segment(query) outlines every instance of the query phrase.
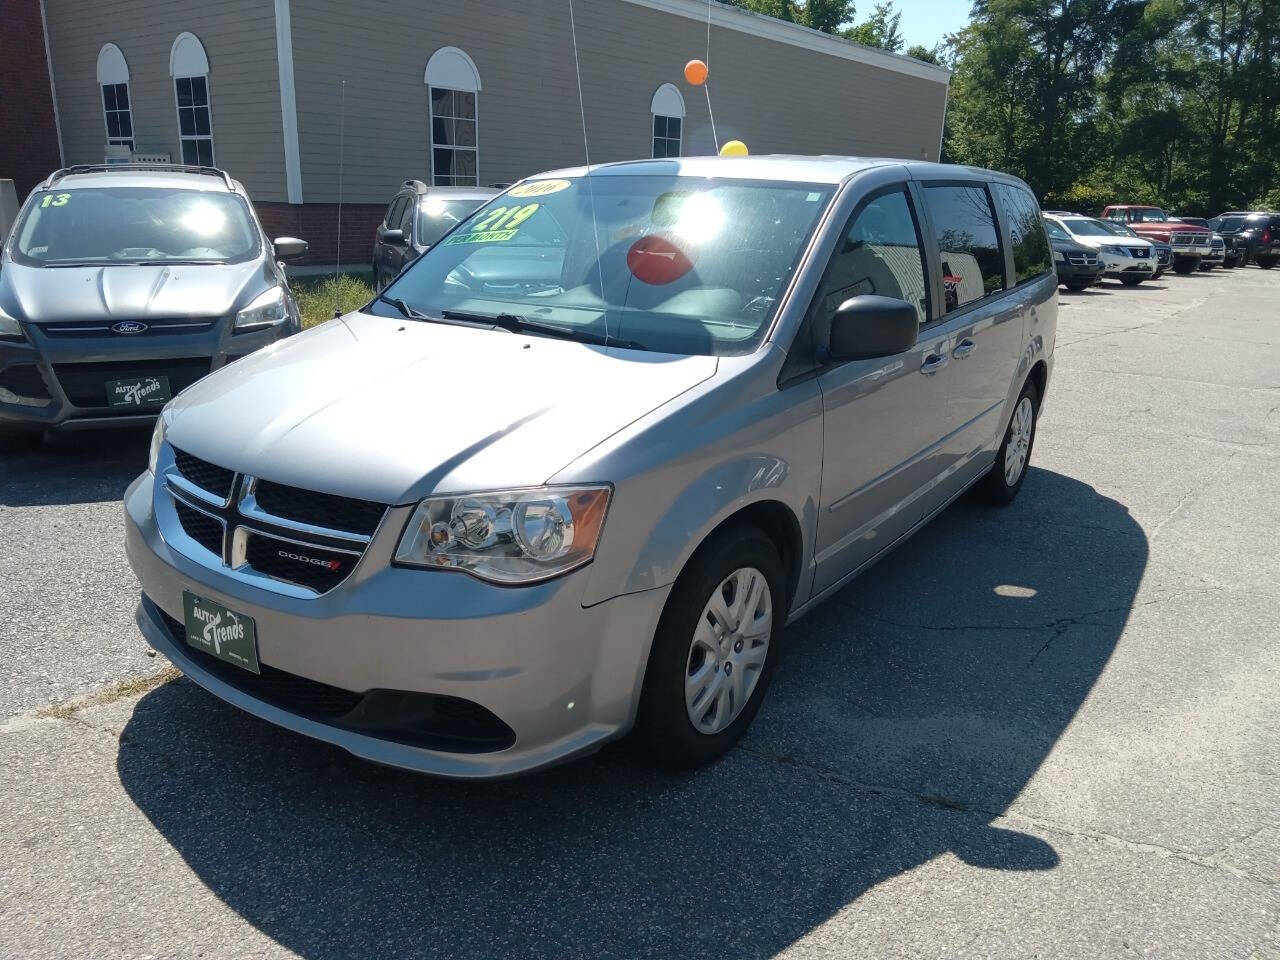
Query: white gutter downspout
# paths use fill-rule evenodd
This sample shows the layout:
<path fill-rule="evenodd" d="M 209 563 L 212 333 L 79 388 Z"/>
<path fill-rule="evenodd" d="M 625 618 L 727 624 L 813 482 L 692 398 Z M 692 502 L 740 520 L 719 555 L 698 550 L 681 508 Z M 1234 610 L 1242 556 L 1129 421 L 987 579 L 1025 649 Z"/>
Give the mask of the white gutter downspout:
<path fill-rule="evenodd" d="M 945 125 L 949 104 L 949 98 L 950 78 L 949 76 L 944 94 L 944 108 L 942 118 L 942 126 L 940 131 L 939 150 L 938 148 L 937 162 L 941 163 L 942 159 L 943 147 L 945 139 Z"/>
<path fill-rule="evenodd" d="M 288 202 L 292 204 L 303 204 L 303 199 L 297 114 L 291 27 L 290 0 L 274 0 L 274 9 L 284 157 Z"/>
<path fill-rule="evenodd" d="M 44 46 L 48 75 L 59 153 L 59 165 L 64 168 L 66 164 L 58 101 L 48 33 L 47 20 L 44 0 L 40 0 L 40 8 Z"/>

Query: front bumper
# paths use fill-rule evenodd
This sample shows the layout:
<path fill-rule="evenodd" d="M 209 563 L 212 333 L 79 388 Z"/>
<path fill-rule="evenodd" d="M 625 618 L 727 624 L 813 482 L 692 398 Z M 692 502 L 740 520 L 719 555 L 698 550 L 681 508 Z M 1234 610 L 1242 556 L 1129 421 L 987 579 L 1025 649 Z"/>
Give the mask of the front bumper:
<path fill-rule="evenodd" d="M 1126 275 L 1152 276 L 1156 270 L 1157 264 L 1154 258 L 1139 258 L 1128 255 L 1113 254 L 1099 251 L 1099 261 L 1105 266 L 1105 276 L 1115 278 Z"/>
<path fill-rule="evenodd" d="M 172 394 L 223 365 L 297 332 L 294 320 L 261 330 L 237 334 L 230 333 L 230 321 L 224 318 L 204 333 L 124 337 L 114 334 L 78 337 L 45 335 L 36 325 L 24 324 L 25 341 L 0 340 L 0 429 L 66 431 L 152 423 L 163 404 L 137 408 L 108 406 L 105 393 L 105 382 L 137 375 L 168 375 Z"/>
<path fill-rule="evenodd" d="M 633 722 L 650 644 L 670 586 L 622 596 L 585 608 L 581 604 L 590 567 L 549 582 L 522 588 L 497 587 L 454 572 L 391 567 L 390 560 L 411 507 L 392 508 L 350 577 L 326 594 L 309 598 L 281 594 L 250 584 L 180 553 L 163 538 L 153 507 L 154 476 L 147 471 L 132 484 L 125 495 L 126 553 L 145 595 L 136 616 L 144 637 L 195 682 L 223 700 L 275 724 L 340 747 L 369 761 L 450 778 L 489 779 L 524 773 L 592 752 L 628 731 Z M 182 620 L 182 593 L 188 590 L 255 619 L 260 663 L 288 674 L 354 693 L 388 690 L 459 698 L 487 709 L 515 733 L 513 745 L 488 752 L 460 752 L 426 748 L 317 720 L 267 701 L 226 680 L 226 670 L 211 670 L 201 654 L 175 639 L 160 613 Z"/>
<path fill-rule="evenodd" d="M 1095 282 L 1102 278 L 1105 268 L 1101 260 L 1094 266 L 1078 265 L 1067 262 L 1055 262 L 1055 268 L 1060 283 L 1071 283 L 1088 281 Z"/>

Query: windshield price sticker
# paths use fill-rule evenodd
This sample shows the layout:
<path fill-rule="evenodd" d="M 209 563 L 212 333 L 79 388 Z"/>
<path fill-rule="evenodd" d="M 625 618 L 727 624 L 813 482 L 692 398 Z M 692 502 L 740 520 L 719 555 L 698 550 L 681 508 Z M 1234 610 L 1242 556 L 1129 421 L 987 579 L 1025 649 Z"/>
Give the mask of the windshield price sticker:
<path fill-rule="evenodd" d="M 455 235 L 445 241 L 445 245 L 477 243 L 504 242 L 517 236 L 519 226 L 531 217 L 540 208 L 537 203 L 520 206 L 501 206 L 488 211 L 476 221 L 470 224 L 468 232 Z"/>
<path fill-rule="evenodd" d="M 562 191 L 570 186 L 570 181 L 559 179 L 535 181 L 518 185 L 509 190 L 508 196 L 524 198 L 528 197 L 545 196 Z"/>
<path fill-rule="evenodd" d="M 58 207 L 65 206 L 71 198 L 71 194 L 67 193 L 51 194 L 45 194 L 39 206 L 43 208 Z"/>

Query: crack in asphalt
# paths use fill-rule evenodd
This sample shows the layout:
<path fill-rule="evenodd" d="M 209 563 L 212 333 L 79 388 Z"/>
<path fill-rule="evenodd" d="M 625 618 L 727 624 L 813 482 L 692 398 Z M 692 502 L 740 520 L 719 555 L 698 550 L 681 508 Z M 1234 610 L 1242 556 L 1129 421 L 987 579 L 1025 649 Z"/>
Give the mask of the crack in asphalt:
<path fill-rule="evenodd" d="M 1199 484 L 1185 494 L 1179 500 L 1165 517 L 1157 523 L 1149 537 L 1149 542 L 1154 542 L 1167 524 L 1187 505 L 1212 485 L 1231 463 L 1235 456 L 1235 452 L 1226 457 L 1218 467 L 1214 470 Z"/>

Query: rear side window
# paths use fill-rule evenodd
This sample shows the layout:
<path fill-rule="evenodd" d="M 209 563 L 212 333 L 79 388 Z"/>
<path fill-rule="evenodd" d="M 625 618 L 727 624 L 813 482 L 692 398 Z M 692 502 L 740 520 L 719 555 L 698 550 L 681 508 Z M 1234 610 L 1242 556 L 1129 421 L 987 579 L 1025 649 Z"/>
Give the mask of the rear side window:
<path fill-rule="evenodd" d="M 1025 189 L 1005 184 L 994 184 L 993 190 L 1007 222 L 1014 259 L 1014 284 L 1020 284 L 1047 273 L 1051 268 L 1051 259 L 1048 242 L 1039 206 L 1032 195 Z"/>
<path fill-rule="evenodd" d="M 987 191 L 980 185 L 934 185 L 923 190 L 941 260 L 947 313 L 1005 289 L 1004 264 L 994 214 Z"/>
<path fill-rule="evenodd" d="M 391 204 L 388 209 L 384 222 L 387 229 L 394 229 L 398 228 L 400 220 L 408 201 L 406 197 L 401 195 L 396 197 Z"/>

